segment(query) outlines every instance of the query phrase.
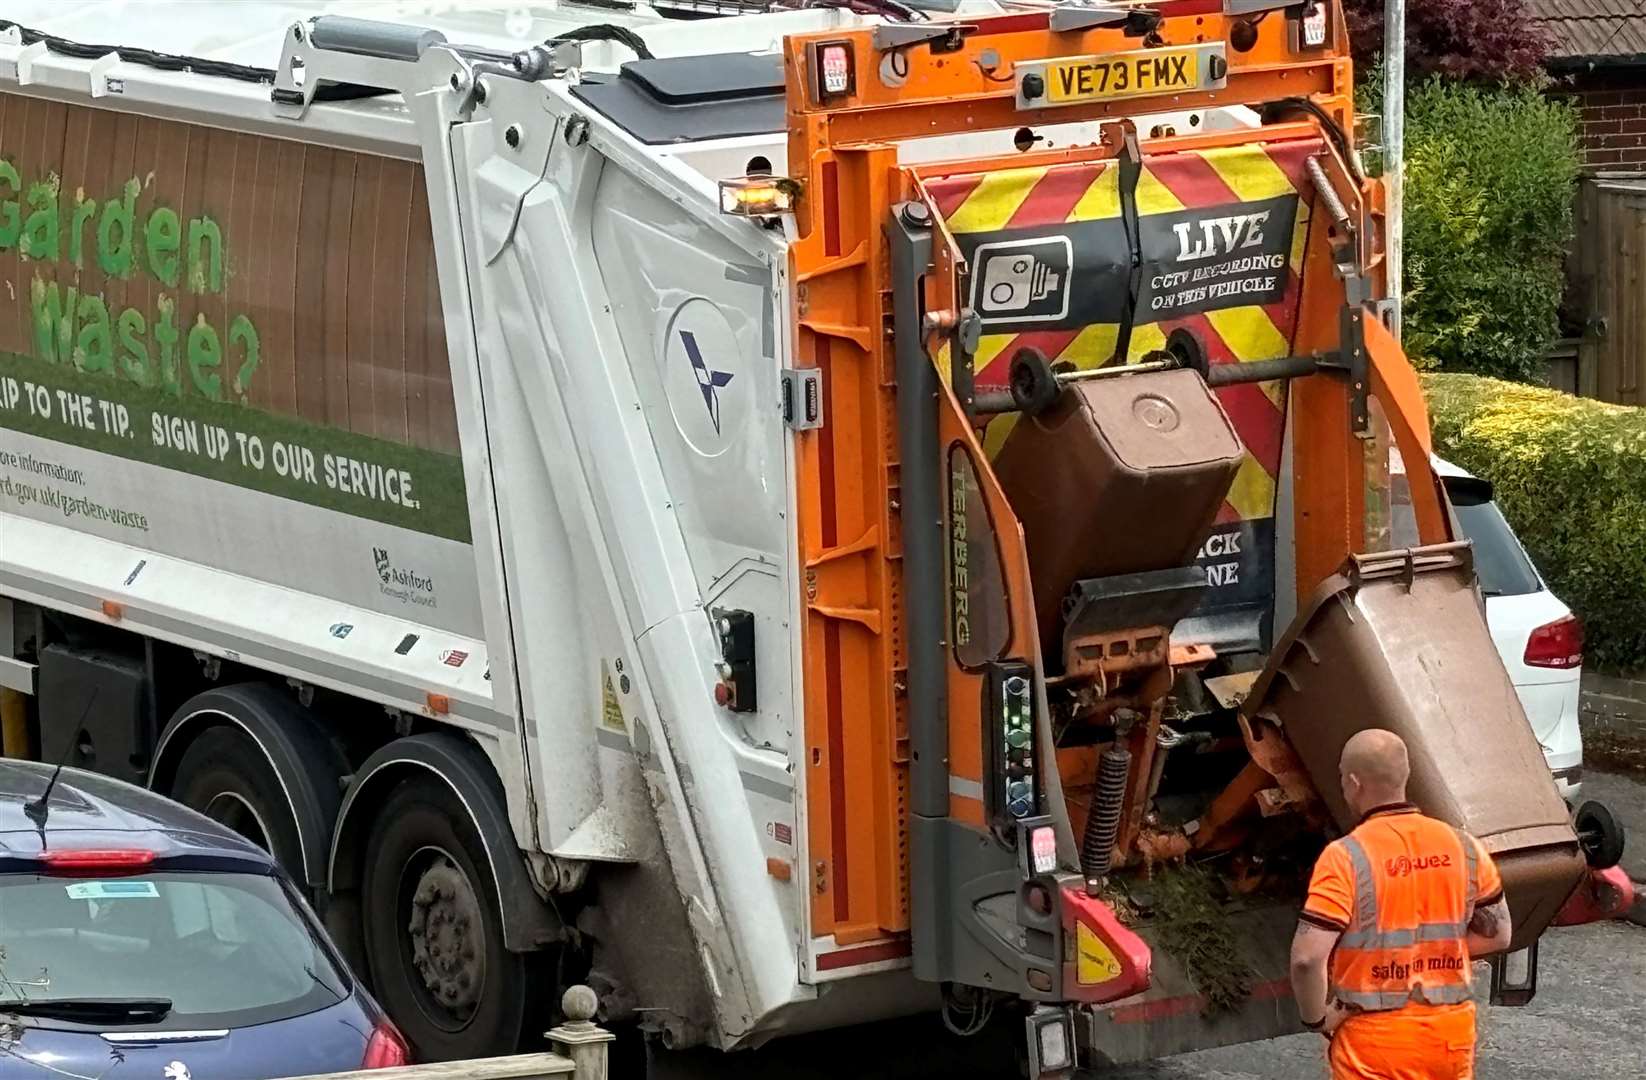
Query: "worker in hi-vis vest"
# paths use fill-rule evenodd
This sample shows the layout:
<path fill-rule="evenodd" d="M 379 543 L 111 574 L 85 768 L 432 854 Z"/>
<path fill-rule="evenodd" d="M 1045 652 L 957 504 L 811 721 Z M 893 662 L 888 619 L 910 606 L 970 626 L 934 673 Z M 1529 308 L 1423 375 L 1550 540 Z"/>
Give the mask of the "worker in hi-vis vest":
<path fill-rule="evenodd" d="M 1339 764 L 1345 802 L 1361 822 L 1350 834 L 1328 845 L 1316 864 L 1292 949 L 1291 980 L 1302 1023 L 1328 1037 L 1332 1080 L 1469 1080 L 1473 1075 L 1476 1029 L 1471 987 L 1472 959 L 1507 948 L 1511 938 L 1510 916 L 1498 870 L 1480 841 L 1452 826 L 1425 816 L 1405 799 L 1410 765 L 1405 743 L 1392 732 L 1373 729 L 1357 733 L 1346 743 Z"/>

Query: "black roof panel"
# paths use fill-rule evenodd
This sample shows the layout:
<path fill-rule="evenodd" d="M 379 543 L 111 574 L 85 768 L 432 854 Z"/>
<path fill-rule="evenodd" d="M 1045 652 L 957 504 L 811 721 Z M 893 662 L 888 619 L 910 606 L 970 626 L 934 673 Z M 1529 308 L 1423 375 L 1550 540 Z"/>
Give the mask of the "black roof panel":
<path fill-rule="evenodd" d="M 731 53 L 633 61 L 623 64 L 616 79 L 592 77 L 572 89 L 572 93 L 644 143 L 661 144 L 774 133 L 784 126 L 784 84 L 781 57 L 776 54 Z"/>

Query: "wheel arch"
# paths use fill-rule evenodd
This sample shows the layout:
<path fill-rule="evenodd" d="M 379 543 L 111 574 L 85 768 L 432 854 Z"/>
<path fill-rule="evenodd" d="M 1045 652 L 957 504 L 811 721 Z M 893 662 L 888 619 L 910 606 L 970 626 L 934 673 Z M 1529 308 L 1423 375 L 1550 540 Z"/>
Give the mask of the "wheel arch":
<path fill-rule="evenodd" d="M 445 783 L 463 807 L 481 840 L 498 898 L 504 943 L 511 952 L 531 952 L 561 939 L 564 924 L 534 886 L 511 827 L 501 783 L 485 754 L 471 743 L 449 732 L 421 733 L 395 740 L 378 749 L 357 770 L 337 816 L 331 843 L 327 885 L 340 915 L 357 917 L 358 900 L 371 814 L 365 811 L 406 778 L 423 774 Z"/>
<path fill-rule="evenodd" d="M 276 776 L 297 827 L 304 884 L 316 892 L 326 885 L 330 844 L 342 800 L 339 779 L 349 773 L 347 762 L 328 738 L 317 719 L 282 690 L 270 684 L 253 682 L 212 688 L 186 700 L 171 717 L 157 741 L 148 779 L 148 788 L 167 795 L 176 779 L 177 766 L 193 742 L 208 729 L 227 726 L 243 732 L 266 758 Z M 316 768 L 316 764 L 330 761 L 331 769 Z"/>

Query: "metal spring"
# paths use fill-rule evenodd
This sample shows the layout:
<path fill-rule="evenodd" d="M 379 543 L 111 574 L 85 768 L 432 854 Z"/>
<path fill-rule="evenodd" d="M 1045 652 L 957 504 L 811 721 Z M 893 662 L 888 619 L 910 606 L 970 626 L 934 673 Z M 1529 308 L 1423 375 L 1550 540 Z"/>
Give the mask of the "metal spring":
<path fill-rule="evenodd" d="M 1131 768 L 1132 756 L 1129 749 L 1116 745 L 1105 752 L 1101 757 L 1095 794 L 1085 828 L 1081 850 L 1081 868 L 1089 887 L 1093 886 L 1108 874 L 1112 864 L 1114 846 L 1118 833 L 1126 786 Z"/>

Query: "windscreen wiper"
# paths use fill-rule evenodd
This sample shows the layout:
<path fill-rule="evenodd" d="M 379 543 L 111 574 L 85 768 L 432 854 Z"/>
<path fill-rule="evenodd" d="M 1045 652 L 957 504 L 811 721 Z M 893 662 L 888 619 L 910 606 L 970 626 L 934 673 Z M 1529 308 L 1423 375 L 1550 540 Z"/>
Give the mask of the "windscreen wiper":
<path fill-rule="evenodd" d="M 152 998 L 46 998 L 0 1004 L 0 1014 L 47 1017 L 94 1024 L 134 1024 L 151 1023 L 164 1019 L 172 1010 L 173 1004 L 170 999 Z"/>

